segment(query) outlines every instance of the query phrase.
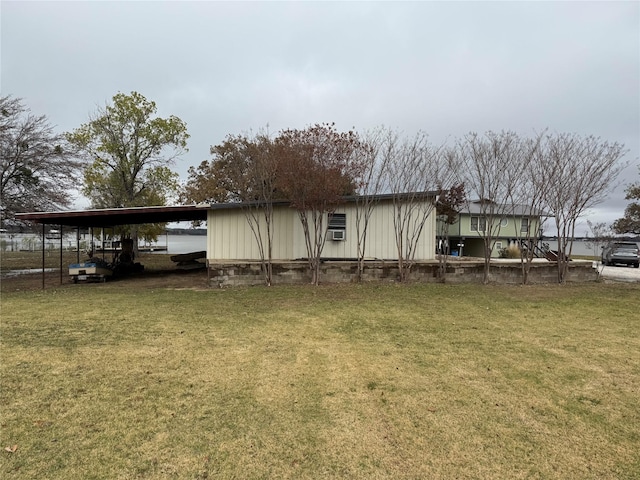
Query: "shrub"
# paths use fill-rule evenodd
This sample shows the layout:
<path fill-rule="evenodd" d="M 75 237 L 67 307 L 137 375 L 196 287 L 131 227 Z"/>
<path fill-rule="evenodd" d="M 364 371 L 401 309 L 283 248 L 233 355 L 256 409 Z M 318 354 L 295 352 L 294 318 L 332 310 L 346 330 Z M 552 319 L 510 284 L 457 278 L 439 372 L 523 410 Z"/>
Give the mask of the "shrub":
<path fill-rule="evenodd" d="M 500 250 L 499 253 L 500 258 L 502 258 L 517 259 L 521 257 L 521 253 L 520 249 L 517 244 L 513 244 Z"/>

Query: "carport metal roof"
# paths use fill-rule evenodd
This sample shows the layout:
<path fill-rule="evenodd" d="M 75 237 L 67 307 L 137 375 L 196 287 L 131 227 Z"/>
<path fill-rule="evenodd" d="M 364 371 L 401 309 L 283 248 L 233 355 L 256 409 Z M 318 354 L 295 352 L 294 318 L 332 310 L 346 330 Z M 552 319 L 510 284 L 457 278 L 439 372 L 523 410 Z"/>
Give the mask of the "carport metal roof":
<path fill-rule="evenodd" d="M 16 214 L 16 219 L 46 225 L 56 225 L 78 227 L 113 227 L 123 225 L 154 223 L 165 223 L 183 221 L 203 221 L 207 219 L 207 210 L 212 209 L 235 209 L 240 208 L 244 205 L 253 205 L 249 203 L 216 203 L 195 205 L 116 208 L 73 211 L 39 212 Z M 425 191 L 399 194 L 381 194 L 372 196 L 379 200 L 391 200 L 397 197 L 402 198 L 407 197 L 416 198 L 436 197 L 438 193 Z M 346 196 L 342 198 L 347 202 L 355 202 L 360 196 Z M 289 204 L 289 201 L 274 201 L 274 204 L 280 205 Z"/>
<path fill-rule="evenodd" d="M 97 228 L 103 228 L 124 225 L 186 221 L 206 220 L 209 205 L 188 205 L 184 206 L 165 206 L 100 209 L 76 211 L 39 212 L 16 214 L 16 219 L 41 224 L 42 228 L 42 288 L 45 289 L 45 225 L 54 225 L 74 227 Z M 60 236 L 60 283 L 62 283 L 63 274 L 62 265 L 62 236 Z"/>
<path fill-rule="evenodd" d="M 207 212 L 209 205 L 198 206 L 194 205 L 185 205 L 181 206 L 165 206 L 143 207 L 101 209 L 74 211 L 38 212 L 16 214 L 16 219 L 46 225 L 57 225 L 79 227 L 111 227 L 123 225 L 154 223 L 163 223 L 183 221 L 203 221 L 207 219 Z"/>

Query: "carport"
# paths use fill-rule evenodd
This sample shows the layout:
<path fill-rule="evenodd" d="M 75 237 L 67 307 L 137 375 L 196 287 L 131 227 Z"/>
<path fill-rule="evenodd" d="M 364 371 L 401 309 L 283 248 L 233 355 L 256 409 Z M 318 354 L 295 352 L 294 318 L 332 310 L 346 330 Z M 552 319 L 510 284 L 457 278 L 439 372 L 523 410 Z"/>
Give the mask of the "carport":
<path fill-rule="evenodd" d="M 42 288 L 45 289 L 45 238 L 47 225 L 59 226 L 61 231 L 60 240 L 60 284 L 63 280 L 63 237 L 62 233 L 63 227 L 75 227 L 77 231 L 77 243 L 78 261 L 80 256 L 79 241 L 79 232 L 81 228 L 93 229 L 98 228 L 104 229 L 125 225 L 134 225 L 156 223 L 165 223 L 185 221 L 207 221 L 207 212 L 209 205 L 198 206 L 194 205 L 185 205 L 183 206 L 163 206 L 143 207 L 100 209 L 73 211 L 39 212 L 16 214 L 16 220 L 26 221 L 42 225 Z"/>

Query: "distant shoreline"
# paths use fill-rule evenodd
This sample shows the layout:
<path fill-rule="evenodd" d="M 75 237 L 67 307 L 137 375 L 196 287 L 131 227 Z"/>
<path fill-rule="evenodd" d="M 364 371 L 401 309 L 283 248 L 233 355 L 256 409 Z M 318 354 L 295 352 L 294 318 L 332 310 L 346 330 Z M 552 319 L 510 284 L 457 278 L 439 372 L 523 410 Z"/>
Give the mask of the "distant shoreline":
<path fill-rule="evenodd" d="M 167 228 L 165 233 L 172 235 L 186 235 L 203 236 L 207 236 L 207 229 L 205 228 L 189 229 L 191 228 Z"/>
<path fill-rule="evenodd" d="M 616 236 L 612 239 L 615 241 L 625 241 L 640 242 L 640 236 L 634 236 L 625 235 L 621 236 Z M 600 241 L 600 240 L 588 237 L 573 237 L 573 241 L 589 242 L 596 241 Z M 557 236 L 543 236 L 540 241 L 557 241 Z"/>

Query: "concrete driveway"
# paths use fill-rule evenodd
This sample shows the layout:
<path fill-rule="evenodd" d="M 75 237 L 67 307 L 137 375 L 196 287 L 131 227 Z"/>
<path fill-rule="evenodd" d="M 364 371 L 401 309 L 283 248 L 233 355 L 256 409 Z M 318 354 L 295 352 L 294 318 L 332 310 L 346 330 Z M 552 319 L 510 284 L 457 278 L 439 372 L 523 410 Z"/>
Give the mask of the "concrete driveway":
<path fill-rule="evenodd" d="M 600 262 L 593 262 L 601 273 L 602 278 L 606 280 L 630 282 L 635 282 L 640 283 L 640 268 L 636 268 L 625 266 L 602 266 Z"/>

